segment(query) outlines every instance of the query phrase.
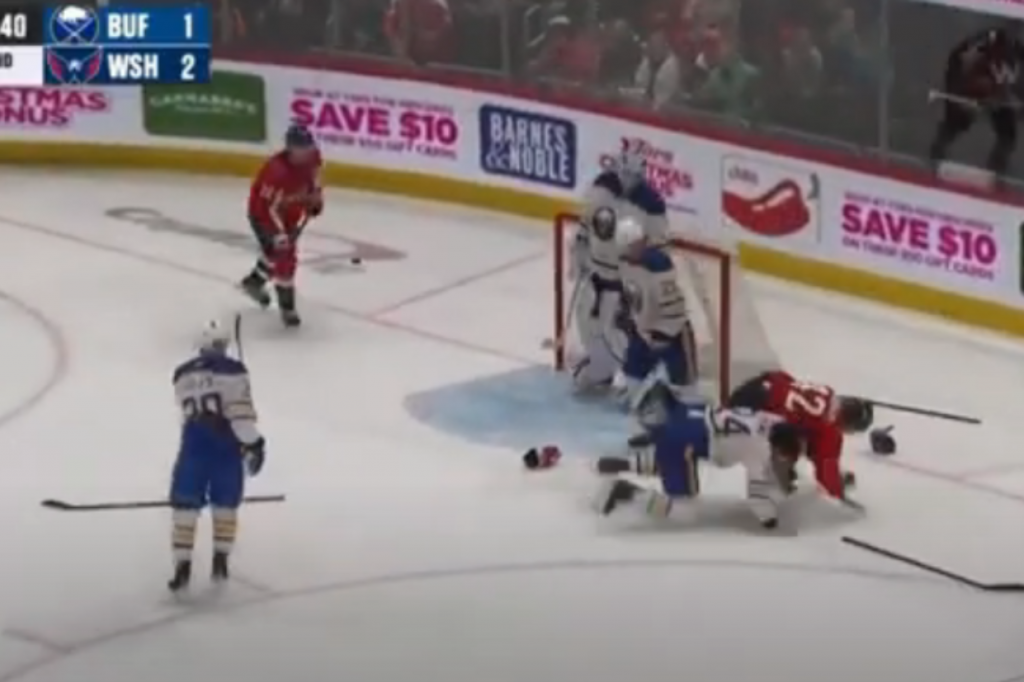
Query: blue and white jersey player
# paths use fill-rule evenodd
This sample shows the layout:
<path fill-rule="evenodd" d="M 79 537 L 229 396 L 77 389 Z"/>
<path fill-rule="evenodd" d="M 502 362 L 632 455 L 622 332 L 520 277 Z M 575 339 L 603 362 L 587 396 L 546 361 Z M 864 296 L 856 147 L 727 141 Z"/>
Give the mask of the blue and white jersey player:
<path fill-rule="evenodd" d="M 257 418 L 252 399 L 249 375 L 244 363 L 227 355 L 232 336 L 218 321 L 212 321 L 204 329 L 197 355 L 176 368 L 173 375 L 174 392 L 182 416 L 180 444 L 173 471 L 170 492 L 172 512 L 172 543 L 175 571 L 167 587 L 176 592 L 187 587 L 191 578 L 192 557 L 198 521 L 203 507 L 211 506 L 214 547 L 212 577 L 216 582 L 228 579 L 228 557 L 235 542 L 239 508 L 243 502 L 246 474 L 257 475 L 264 464 L 264 440 L 257 427 Z"/>
<path fill-rule="evenodd" d="M 664 198 L 646 181 L 646 162 L 640 154 L 627 149 L 610 167 L 597 176 L 585 195 L 580 224 L 571 247 L 570 277 L 575 280 L 577 291 L 574 295 L 572 315 L 583 349 L 583 357 L 574 361 L 573 374 L 578 389 L 585 391 L 608 386 L 621 361 L 622 343 L 608 336 L 615 335 L 614 320 L 622 290 L 620 267 L 623 243 L 616 236 L 619 225 L 628 220 L 639 226 L 645 243 L 661 246 L 667 242 L 669 226 Z"/>
<path fill-rule="evenodd" d="M 678 503 L 697 499 L 700 491 L 698 463 L 703 461 L 724 469 L 740 464 L 746 471 L 748 505 L 755 518 L 765 529 L 774 529 L 778 524 L 780 506 L 792 489 L 793 468 L 802 448 L 802 441 L 797 430 L 777 416 L 766 413 L 690 404 L 680 401 L 667 385 L 657 381 L 639 400 L 636 415 L 646 432 L 629 440 L 630 454 L 625 457 L 604 457 L 598 461 L 598 472 L 612 476 L 600 493 L 599 502 L 603 514 L 609 514 L 623 504 L 637 504 L 647 515 L 657 518 L 667 518 Z M 661 487 L 648 487 L 622 476 L 627 472 L 640 476 L 652 476 L 660 480 Z"/>
<path fill-rule="evenodd" d="M 686 301 L 675 264 L 667 249 L 649 246 L 639 241 L 634 247 L 627 249 L 623 258 L 623 294 L 619 326 L 625 330 L 628 340 L 621 368 L 612 383 L 626 403 L 632 402 L 644 384 L 657 376 L 663 377 L 680 398 L 699 398 L 696 344 Z"/>

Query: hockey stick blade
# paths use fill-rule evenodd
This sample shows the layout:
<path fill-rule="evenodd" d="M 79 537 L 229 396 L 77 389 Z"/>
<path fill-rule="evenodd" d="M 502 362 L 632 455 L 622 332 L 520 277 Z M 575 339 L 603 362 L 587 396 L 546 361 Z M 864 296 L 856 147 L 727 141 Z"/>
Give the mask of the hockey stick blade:
<path fill-rule="evenodd" d="M 860 398 L 878 407 L 890 410 L 961 423 L 973 425 L 981 425 L 982 421 L 977 418 L 960 414 L 896 403 L 881 401 L 870 398 Z"/>
<path fill-rule="evenodd" d="M 884 548 L 849 536 L 844 536 L 841 542 L 862 550 L 939 576 L 979 591 L 988 592 L 1013 593 L 1024 593 L 1024 584 L 1018 583 L 982 583 L 971 578 Z"/>
<path fill-rule="evenodd" d="M 166 500 L 150 500 L 80 504 L 54 499 L 46 499 L 41 502 L 42 507 L 59 511 L 108 511 L 163 508 L 170 508 L 170 503 Z M 243 504 L 277 503 L 286 501 L 286 495 L 258 495 L 244 498 Z"/>

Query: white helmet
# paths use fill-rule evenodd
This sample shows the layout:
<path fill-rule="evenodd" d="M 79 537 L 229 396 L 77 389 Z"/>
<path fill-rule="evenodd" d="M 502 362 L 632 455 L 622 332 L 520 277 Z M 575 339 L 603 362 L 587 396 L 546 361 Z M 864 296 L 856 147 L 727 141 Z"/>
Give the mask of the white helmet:
<path fill-rule="evenodd" d="M 200 336 L 198 344 L 200 352 L 207 353 L 225 353 L 230 345 L 232 335 L 229 329 L 220 321 L 216 319 L 212 319 L 206 323 Z"/>
<path fill-rule="evenodd" d="M 626 253 L 632 250 L 638 242 L 642 241 L 644 237 L 642 226 L 636 218 L 629 216 L 622 216 L 617 220 L 615 228 L 615 237 L 616 245 L 619 249 L 621 253 Z"/>
<path fill-rule="evenodd" d="M 641 154 L 632 149 L 625 149 L 620 154 L 616 160 L 615 165 L 616 172 L 623 183 L 627 188 L 635 185 L 642 181 L 646 176 L 646 160 Z"/>

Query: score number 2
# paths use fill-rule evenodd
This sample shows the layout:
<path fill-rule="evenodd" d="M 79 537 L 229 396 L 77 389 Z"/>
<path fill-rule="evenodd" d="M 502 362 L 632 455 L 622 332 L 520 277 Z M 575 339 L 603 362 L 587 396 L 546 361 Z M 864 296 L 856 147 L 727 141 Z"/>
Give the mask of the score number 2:
<path fill-rule="evenodd" d="M 196 63 L 196 57 L 192 54 L 188 53 L 181 56 L 181 70 L 180 81 L 191 81 L 195 80 L 195 76 L 194 72 Z"/>

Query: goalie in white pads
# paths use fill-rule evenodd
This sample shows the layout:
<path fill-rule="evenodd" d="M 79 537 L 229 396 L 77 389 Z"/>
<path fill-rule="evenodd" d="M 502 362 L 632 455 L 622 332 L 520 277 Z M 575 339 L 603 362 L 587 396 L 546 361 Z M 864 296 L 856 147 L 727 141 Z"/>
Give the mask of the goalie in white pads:
<path fill-rule="evenodd" d="M 614 322 L 622 290 L 620 263 L 624 245 L 641 238 L 646 244 L 661 245 L 667 242 L 668 224 L 665 201 L 646 180 L 646 163 L 640 154 L 627 151 L 622 153 L 612 166 L 597 177 L 585 196 L 581 222 L 573 241 L 570 276 L 576 283 L 571 312 L 583 346 L 584 357 L 575 363 L 573 369 L 574 381 L 580 390 L 589 390 L 608 386 L 620 364 L 624 341 L 620 330 L 615 329 Z M 624 239 L 619 233 L 627 223 L 636 227 L 638 235 Z"/>
<path fill-rule="evenodd" d="M 637 503 L 651 517 L 664 518 L 670 515 L 675 504 L 697 499 L 700 487 L 698 463 L 704 461 L 723 468 L 741 465 L 747 472 L 747 500 L 751 511 L 764 529 L 777 528 L 781 503 L 792 490 L 790 482 L 793 468 L 802 448 L 802 441 L 796 428 L 772 414 L 682 403 L 667 386 L 658 381 L 640 398 L 636 416 L 647 432 L 630 440 L 631 457 L 603 457 L 598 463 L 598 472 L 614 475 L 603 490 L 600 499 L 602 512 L 607 515 L 625 503 Z M 659 477 L 662 489 L 647 488 L 619 475 L 626 472 Z"/>

